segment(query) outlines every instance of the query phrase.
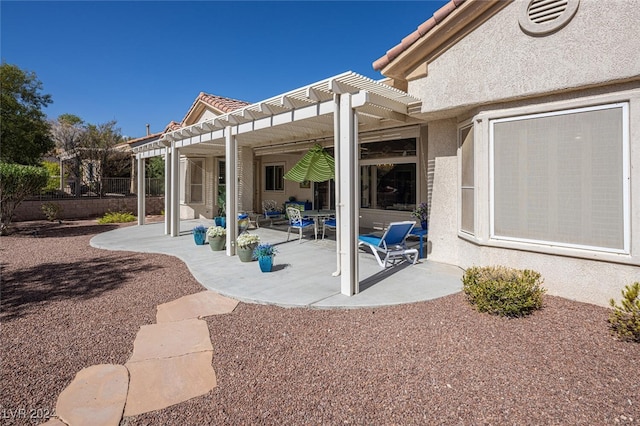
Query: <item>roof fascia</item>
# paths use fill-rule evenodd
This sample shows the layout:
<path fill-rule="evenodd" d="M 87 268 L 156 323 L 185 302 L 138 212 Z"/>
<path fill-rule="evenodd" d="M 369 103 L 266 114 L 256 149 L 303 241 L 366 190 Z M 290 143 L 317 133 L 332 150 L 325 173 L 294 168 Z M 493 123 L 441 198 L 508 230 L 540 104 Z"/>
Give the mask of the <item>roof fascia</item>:
<path fill-rule="evenodd" d="M 393 86 L 406 91 L 408 81 L 426 76 L 428 71 L 428 63 L 444 52 L 503 8 L 510 4 L 515 0 L 468 0 L 457 8 L 440 23 L 410 46 L 380 71 L 384 76 L 393 80 Z"/>

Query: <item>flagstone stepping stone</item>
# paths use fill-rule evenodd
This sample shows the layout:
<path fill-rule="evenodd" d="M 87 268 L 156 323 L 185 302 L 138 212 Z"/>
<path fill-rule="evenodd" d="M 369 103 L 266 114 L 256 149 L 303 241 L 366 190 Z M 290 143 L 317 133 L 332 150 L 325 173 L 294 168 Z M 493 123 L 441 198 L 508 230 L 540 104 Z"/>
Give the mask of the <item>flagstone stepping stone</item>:
<path fill-rule="evenodd" d="M 212 366 L 213 351 L 205 351 L 169 358 L 143 360 L 125 364 L 130 373 L 129 391 L 123 416 L 133 416 L 164 408 L 206 394 L 216 386 L 216 376 Z"/>
<path fill-rule="evenodd" d="M 158 305 L 156 319 L 157 323 L 176 321 L 193 318 L 199 318 L 213 315 L 224 314 L 232 312 L 239 302 L 238 301 L 218 294 L 218 293 L 211 291 L 202 292 L 182 297 L 176 300 L 164 304 Z"/>
<path fill-rule="evenodd" d="M 142 326 L 139 331 L 134 342 L 134 347 L 132 355 L 129 362 L 139 361 L 148 359 L 173 357 L 201 351 L 213 351 L 208 328 L 206 321 L 198 319 L 187 319 L 187 320 Z"/>
<path fill-rule="evenodd" d="M 65 423 L 71 425 L 119 425 L 127 397 L 127 393 L 129 378 L 128 369 L 121 365 L 102 364 L 88 367 L 77 373 L 73 381 L 59 395 L 56 406 L 56 415 Z"/>

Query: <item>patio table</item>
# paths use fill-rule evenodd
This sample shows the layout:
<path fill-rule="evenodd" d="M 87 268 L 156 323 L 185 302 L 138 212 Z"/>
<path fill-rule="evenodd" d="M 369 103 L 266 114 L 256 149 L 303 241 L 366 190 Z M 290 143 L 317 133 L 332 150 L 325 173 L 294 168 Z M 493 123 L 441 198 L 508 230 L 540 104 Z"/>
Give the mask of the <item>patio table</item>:
<path fill-rule="evenodd" d="M 335 210 L 306 210 L 301 212 L 303 216 L 312 218 L 314 221 L 314 230 L 315 238 L 317 241 L 318 225 L 320 220 L 329 217 L 334 216 L 336 212 Z"/>

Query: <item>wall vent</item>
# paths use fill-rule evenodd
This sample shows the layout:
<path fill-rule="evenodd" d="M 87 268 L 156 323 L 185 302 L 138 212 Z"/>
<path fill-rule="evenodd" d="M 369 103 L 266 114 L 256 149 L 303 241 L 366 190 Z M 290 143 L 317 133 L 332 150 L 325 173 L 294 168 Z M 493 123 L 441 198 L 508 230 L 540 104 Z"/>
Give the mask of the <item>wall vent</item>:
<path fill-rule="evenodd" d="M 522 4 L 519 16 L 519 23 L 522 30 L 529 35 L 538 36 L 546 35 L 554 32 L 565 26 L 574 16 L 578 8 L 579 0 L 531 0 Z"/>

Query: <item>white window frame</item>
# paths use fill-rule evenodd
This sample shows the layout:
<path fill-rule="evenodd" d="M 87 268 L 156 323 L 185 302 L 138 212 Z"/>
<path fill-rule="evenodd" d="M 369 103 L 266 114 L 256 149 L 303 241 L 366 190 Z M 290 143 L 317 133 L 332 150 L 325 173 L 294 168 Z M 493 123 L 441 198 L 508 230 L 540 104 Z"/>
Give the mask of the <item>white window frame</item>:
<path fill-rule="evenodd" d="M 591 106 L 578 107 L 568 109 L 511 116 L 502 118 L 489 118 L 489 178 L 490 182 L 489 189 L 489 239 L 495 242 L 503 241 L 508 242 L 531 244 L 540 247 L 556 247 L 597 252 L 630 255 L 631 227 L 630 190 L 630 171 L 629 102 L 624 102 L 613 103 Z M 494 202 L 495 198 L 494 157 L 494 125 L 501 122 L 520 121 L 529 119 L 571 114 L 616 108 L 620 108 L 622 112 L 622 175 L 623 227 L 623 249 L 618 249 L 607 247 L 598 247 L 553 241 L 545 241 L 495 235 L 495 209 Z"/>
<path fill-rule="evenodd" d="M 477 185 L 478 176 L 476 175 L 477 165 L 477 155 L 475 151 L 477 146 L 476 137 L 476 129 L 473 121 L 467 121 L 460 124 L 457 129 L 457 142 L 458 166 L 457 175 L 458 181 L 457 190 L 458 210 L 457 208 L 458 217 L 457 219 L 458 235 L 473 238 L 477 235 L 478 229 L 478 217 L 477 194 L 478 190 Z M 470 187 L 464 187 L 462 184 L 463 159 L 462 148 L 462 132 L 466 129 L 472 132 L 473 142 L 473 185 Z M 472 208 L 473 210 L 473 232 L 462 229 L 462 207 L 463 189 L 473 189 L 473 195 Z"/>

